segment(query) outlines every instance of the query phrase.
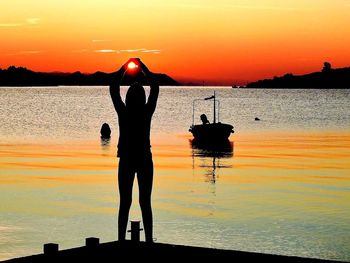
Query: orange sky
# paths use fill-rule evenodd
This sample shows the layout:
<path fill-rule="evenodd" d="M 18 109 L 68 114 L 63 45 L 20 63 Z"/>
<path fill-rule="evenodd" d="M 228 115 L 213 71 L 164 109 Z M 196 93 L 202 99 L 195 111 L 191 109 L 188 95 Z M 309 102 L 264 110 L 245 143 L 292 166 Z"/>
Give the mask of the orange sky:
<path fill-rule="evenodd" d="M 290 72 L 297 74 L 320 70 L 324 61 L 330 61 L 334 67 L 350 66 L 350 0 L 239 0 L 235 1 L 231 0 L 139 0 L 129 1 L 107 0 L 12 0 L 1 1 L 0 18 L 0 68 L 5 68 L 10 65 L 23 66 L 38 71 L 59 71 L 70 72 L 79 70 L 83 72 L 105 71 L 110 72 L 115 70 L 130 57 L 141 57 L 152 71 L 166 73 L 178 80 L 195 80 L 209 84 L 233 84 L 237 79 L 241 82 L 280 75 Z"/>

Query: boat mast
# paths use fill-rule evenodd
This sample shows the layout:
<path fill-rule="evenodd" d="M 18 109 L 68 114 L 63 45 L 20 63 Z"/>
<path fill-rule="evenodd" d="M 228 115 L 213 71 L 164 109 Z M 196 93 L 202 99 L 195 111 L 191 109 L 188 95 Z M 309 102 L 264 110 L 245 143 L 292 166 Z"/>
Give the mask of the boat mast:
<path fill-rule="evenodd" d="M 194 126 L 194 118 L 195 104 L 194 106 L 195 102 L 195 99 L 193 102 L 193 107 L 192 120 L 192 126 Z"/>
<path fill-rule="evenodd" d="M 213 116 L 214 116 L 213 122 L 215 125 L 216 121 L 216 101 L 215 90 L 214 92 L 214 97 L 213 95 L 214 101 L 214 106 L 213 110 L 214 112 Z"/>

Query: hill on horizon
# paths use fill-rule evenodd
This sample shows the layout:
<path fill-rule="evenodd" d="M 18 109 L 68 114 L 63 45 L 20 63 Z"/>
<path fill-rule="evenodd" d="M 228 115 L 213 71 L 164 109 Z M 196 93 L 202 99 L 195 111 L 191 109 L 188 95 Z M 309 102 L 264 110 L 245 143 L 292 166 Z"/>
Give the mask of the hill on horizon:
<path fill-rule="evenodd" d="M 314 88 L 321 89 L 346 89 L 350 88 L 350 67 L 341 68 L 333 69 L 329 62 L 325 62 L 322 71 L 318 72 L 315 72 L 303 75 L 294 75 L 290 73 L 283 75 L 285 76 L 277 77 L 276 76 L 272 79 L 259 80 L 255 82 L 248 83 L 245 88 L 276 88 L 281 89 L 285 88 L 302 89 L 310 89 Z"/>
<path fill-rule="evenodd" d="M 82 73 L 78 71 L 73 73 L 53 72 L 36 72 L 23 67 L 10 66 L 6 69 L 0 69 L 0 86 L 58 86 L 62 85 L 69 86 L 102 86 L 109 85 L 116 74 L 116 72 L 108 73 L 98 71 L 91 74 Z M 181 84 L 166 74 L 160 73 L 155 73 L 156 78 L 161 86 L 179 86 Z M 126 75 L 123 80 L 122 85 L 130 85 L 135 80 Z M 147 80 L 142 76 L 140 76 L 135 79 L 142 84 L 147 86 Z"/>

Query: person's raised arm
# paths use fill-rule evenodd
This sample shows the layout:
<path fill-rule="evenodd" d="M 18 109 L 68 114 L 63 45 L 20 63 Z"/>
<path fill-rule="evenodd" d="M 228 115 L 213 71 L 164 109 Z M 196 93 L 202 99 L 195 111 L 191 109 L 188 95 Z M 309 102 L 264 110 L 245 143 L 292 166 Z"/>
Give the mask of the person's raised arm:
<path fill-rule="evenodd" d="M 125 105 L 121 98 L 120 91 L 120 86 L 126 70 L 125 63 L 116 73 L 113 77 L 112 81 L 109 88 L 111 97 L 116 111 L 119 112 L 125 107 Z"/>
<path fill-rule="evenodd" d="M 159 86 L 154 73 L 151 72 L 144 63 L 140 60 L 139 61 L 140 65 L 142 70 L 147 78 L 150 85 L 150 94 L 148 98 L 147 105 L 150 110 L 152 114 L 155 110 L 159 93 Z"/>

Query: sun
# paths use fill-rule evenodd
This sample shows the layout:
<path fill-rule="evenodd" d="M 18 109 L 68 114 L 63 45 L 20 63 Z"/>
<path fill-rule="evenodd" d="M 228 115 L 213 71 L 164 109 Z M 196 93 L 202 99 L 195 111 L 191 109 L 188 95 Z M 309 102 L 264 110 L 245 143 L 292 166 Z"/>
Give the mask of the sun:
<path fill-rule="evenodd" d="M 130 70 L 137 68 L 138 66 L 135 62 L 131 61 L 128 65 L 128 69 L 132 69 Z"/>

